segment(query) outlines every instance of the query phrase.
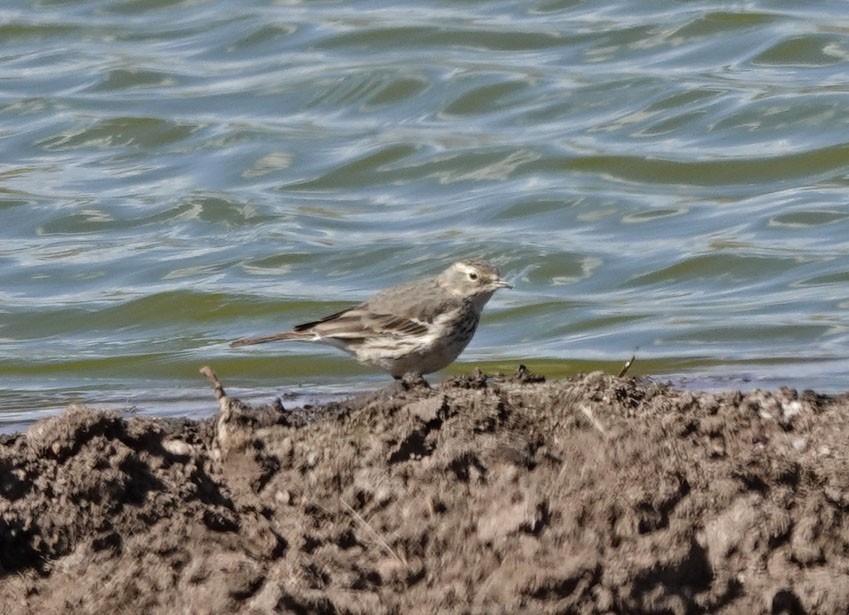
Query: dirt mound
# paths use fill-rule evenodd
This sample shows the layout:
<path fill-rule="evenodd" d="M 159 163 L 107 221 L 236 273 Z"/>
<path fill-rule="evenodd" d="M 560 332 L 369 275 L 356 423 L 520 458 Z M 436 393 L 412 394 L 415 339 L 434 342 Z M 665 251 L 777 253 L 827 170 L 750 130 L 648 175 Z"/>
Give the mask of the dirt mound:
<path fill-rule="evenodd" d="M 76 407 L 21 434 L 0 439 L 0 609 L 9 613 L 434 613 L 837 613 L 849 605 L 849 462 L 849 400 L 787 390 L 714 395 L 679 392 L 650 381 L 593 374 L 548 384 L 522 371 L 513 378 L 459 377 L 433 391 L 415 382 L 310 412 L 287 412 L 279 405 L 254 409 L 219 393 L 220 412 L 206 423 L 131 417 Z"/>

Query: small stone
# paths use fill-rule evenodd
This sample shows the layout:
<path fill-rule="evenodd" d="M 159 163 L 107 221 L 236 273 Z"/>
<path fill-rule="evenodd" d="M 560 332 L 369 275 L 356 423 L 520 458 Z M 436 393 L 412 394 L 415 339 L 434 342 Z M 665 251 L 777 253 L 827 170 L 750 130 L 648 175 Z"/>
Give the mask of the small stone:
<path fill-rule="evenodd" d="M 802 453 L 806 450 L 808 446 L 808 442 L 807 438 L 799 436 L 793 439 L 792 444 L 793 447 L 797 452 Z"/>
<path fill-rule="evenodd" d="M 306 461 L 307 468 L 314 468 L 318 463 L 320 455 L 317 451 L 313 451 L 308 454 Z"/>

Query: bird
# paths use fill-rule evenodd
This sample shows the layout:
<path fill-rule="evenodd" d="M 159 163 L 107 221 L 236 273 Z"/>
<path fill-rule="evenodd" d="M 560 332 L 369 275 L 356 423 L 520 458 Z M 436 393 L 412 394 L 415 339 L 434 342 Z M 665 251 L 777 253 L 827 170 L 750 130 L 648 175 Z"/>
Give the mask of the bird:
<path fill-rule="evenodd" d="M 439 274 L 400 284 L 383 290 L 360 304 L 317 320 L 297 325 L 291 331 L 235 340 L 229 344 L 232 348 L 283 340 L 324 343 L 345 351 L 364 364 L 380 368 L 399 381 L 407 374 L 423 375 L 435 372 L 452 363 L 466 347 L 476 331 L 483 308 L 497 290 L 514 287 L 504 280 L 495 266 L 483 260 L 472 259 L 455 262 Z"/>

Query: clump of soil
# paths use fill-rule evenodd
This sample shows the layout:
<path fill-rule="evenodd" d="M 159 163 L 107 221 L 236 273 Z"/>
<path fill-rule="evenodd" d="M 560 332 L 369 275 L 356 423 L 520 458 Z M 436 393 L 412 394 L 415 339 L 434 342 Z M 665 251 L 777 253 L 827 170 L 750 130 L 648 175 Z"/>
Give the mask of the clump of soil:
<path fill-rule="evenodd" d="M 279 404 L 253 409 L 217 390 L 219 414 L 205 423 L 132 417 L 77 406 L 18 435 L 0 439 L 0 612 L 13 613 L 520 613 L 843 613 L 849 601 L 849 467 L 849 400 L 793 391 L 704 394 L 677 391 L 649 380 L 616 378 L 597 373 L 546 383 L 522 370 L 512 377 L 455 378 L 436 390 L 412 381 L 309 413 L 287 411 Z"/>

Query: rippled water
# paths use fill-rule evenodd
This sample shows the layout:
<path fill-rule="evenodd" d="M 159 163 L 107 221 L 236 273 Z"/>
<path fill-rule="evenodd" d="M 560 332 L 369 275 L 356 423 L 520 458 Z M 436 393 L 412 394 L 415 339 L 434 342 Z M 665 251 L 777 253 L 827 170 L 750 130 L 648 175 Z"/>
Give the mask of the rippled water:
<path fill-rule="evenodd" d="M 699 388 L 795 385 L 833 391 L 849 388 L 846 309 L 849 304 L 849 18 L 843 2 L 664 2 L 643 0 L 588 2 L 252 2 L 144 0 L 6 1 L 0 9 L 0 409 L 0 423 L 10 430 L 77 400 L 149 413 L 202 416 L 214 411 L 210 391 L 196 370 L 208 362 L 238 395 L 265 397 L 284 391 L 300 400 L 380 386 L 387 378 L 330 349 L 284 344 L 234 351 L 225 342 L 243 335 L 272 332 L 349 305 L 390 284 L 437 271 L 459 257 L 478 256 L 495 261 L 518 288 L 497 294 L 472 345 L 450 371 L 512 369 L 520 361 L 552 377 L 597 368 L 613 371 L 635 353 L 634 372 L 675 378 Z"/>

